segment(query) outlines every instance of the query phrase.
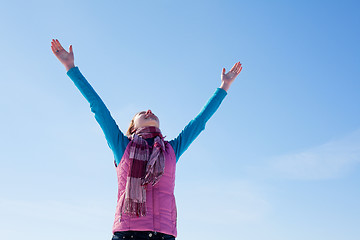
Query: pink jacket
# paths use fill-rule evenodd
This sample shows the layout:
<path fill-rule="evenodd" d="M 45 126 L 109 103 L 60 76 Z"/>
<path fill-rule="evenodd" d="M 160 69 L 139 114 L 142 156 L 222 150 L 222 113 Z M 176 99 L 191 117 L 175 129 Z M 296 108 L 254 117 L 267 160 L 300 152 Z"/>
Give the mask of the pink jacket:
<path fill-rule="evenodd" d="M 114 223 L 113 226 L 113 233 L 119 231 L 155 231 L 175 236 L 177 236 L 177 212 L 174 194 L 175 181 L 176 159 L 175 153 L 171 145 L 165 140 L 165 170 L 159 182 L 153 186 L 151 184 L 147 185 L 146 196 L 146 201 L 147 215 L 142 217 L 131 217 L 126 214 L 121 214 L 120 208 L 125 196 L 126 181 L 129 169 L 130 162 L 129 159 L 129 143 L 127 146 L 123 156 L 119 164 L 116 168 L 118 181 L 118 197 Z"/>

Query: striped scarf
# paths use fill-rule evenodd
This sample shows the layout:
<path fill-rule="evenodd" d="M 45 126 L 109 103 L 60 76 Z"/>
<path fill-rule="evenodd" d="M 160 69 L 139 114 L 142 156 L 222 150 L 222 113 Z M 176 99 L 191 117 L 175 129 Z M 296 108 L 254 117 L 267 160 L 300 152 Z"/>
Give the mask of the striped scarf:
<path fill-rule="evenodd" d="M 164 139 L 159 128 L 151 126 L 139 128 L 131 135 L 129 159 L 130 159 L 130 169 L 127 178 L 125 193 L 125 198 L 122 209 L 122 212 L 137 217 L 146 215 L 146 185 L 150 183 L 154 185 L 159 181 L 164 172 L 165 162 L 164 152 L 165 150 Z M 154 138 L 154 142 L 153 146 L 149 146 L 146 140 L 148 138 Z"/>

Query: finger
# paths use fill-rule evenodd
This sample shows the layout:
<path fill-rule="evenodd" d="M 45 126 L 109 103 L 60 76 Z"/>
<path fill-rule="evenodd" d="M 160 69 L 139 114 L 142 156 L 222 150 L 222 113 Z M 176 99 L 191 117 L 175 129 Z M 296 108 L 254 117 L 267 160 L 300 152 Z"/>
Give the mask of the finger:
<path fill-rule="evenodd" d="M 57 47 L 55 43 L 55 42 L 54 38 L 51 43 L 51 44 L 56 51 Z"/>
<path fill-rule="evenodd" d="M 236 66 L 237 63 L 233 64 L 235 65 L 230 69 L 230 72 L 234 70 L 235 70 Z"/>
<path fill-rule="evenodd" d="M 237 62 L 236 65 L 235 72 L 237 73 L 239 69 L 241 64 L 239 63 L 241 62 Z"/>
<path fill-rule="evenodd" d="M 241 63 L 239 61 L 237 67 L 236 72 L 239 72 L 240 66 L 241 68 Z"/>
<path fill-rule="evenodd" d="M 55 52 L 58 52 L 60 50 L 57 44 L 56 45 L 55 39 L 52 43 L 52 47 L 54 48 Z"/>
<path fill-rule="evenodd" d="M 55 55 L 56 53 L 56 51 L 52 45 L 51 47 L 52 51 Z"/>
<path fill-rule="evenodd" d="M 59 48 L 59 50 L 65 50 L 57 39 L 55 40 L 57 41 Z"/>
<path fill-rule="evenodd" d="M 61 46 L 60 41 L 59 43 L 58 39 L 54 39 L 54 42 L 57 47 L 60 48 Z"/>
<path fill-rule="evenodd" d="M 57 42 L 54 38 L 52 42 L 56 48 L 56 50 L 59 46 L 58 42 Z"/>
<path fill-rule="evenodd" d="M 234 66 L 233 72 L 235 72 L 235 74 L 238 68 L 238 64 L 237 62 Z"/>
<path fill-rule="evenodd" d="M 241 67 L 241 63 L 239 62 L 236 72 L 239 73 L 240 73 L 241 69 L 240 71 Z"/>
<path fill-rule="evenodd" d="M 232 71 L 236 69 L 236 67 L 237 63 L 235 63 L 233 67 L 232 67 L 230 71 Z"/>
<path fill-rule="evenodd" d="M 61 45 L 59 41 L 59 40 L 56 39 L 56 40 L 59 44 L 60 46 L 60 50 L 65 50 Z"/>
<path fill-rule="evenodd" d="M 73 53 L 72 45 L 70 45 L 69 49 L 69 53 Z"/>
<path fill-rule="evenodd" d="M 225 68 L 223 68 L 222 74 L 225 74 Z"/>
<path fill-rule="evenodd" d="M 238 63 L 236 63 L 236 65 L 234 69 L 231 71 L 236 74 L 238 69 Z"/>
<path fill-rule="evenodd" d="M 56 46 L 52 44 L 52 47 L 51 45 L 52 51 L 55 53 L 53 54 L 57 54 L 59 51 Z"/>

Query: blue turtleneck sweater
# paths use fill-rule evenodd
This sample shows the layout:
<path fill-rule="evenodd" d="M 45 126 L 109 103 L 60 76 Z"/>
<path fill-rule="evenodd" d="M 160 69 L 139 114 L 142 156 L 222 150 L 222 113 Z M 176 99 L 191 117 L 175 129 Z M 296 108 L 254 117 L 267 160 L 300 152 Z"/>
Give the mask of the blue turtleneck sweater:
<path fill-rule="evenodd" d="M 101 127 L 107 141 L 108 145 L 113 152 L 116 165 L 118 165 L 130 140 L 122 133 L 109 111 L 102 100 L 82 74 L 77 67 L 73 67 L 66 73 L 68 75 L 82 94 L 90 104 L 91 111 L 95 114 L 95 118 Z M 177 137 L 169 141 L 169 143 L 173 148 L 175 152 L 177 162 L 180 157 L 201 132 L 205 129 L 205 124 L 216 111 L 227 94 L 227 92 L 221 88 L 217 88 L 215 92 L 197 116 L 189 122 Z"/>

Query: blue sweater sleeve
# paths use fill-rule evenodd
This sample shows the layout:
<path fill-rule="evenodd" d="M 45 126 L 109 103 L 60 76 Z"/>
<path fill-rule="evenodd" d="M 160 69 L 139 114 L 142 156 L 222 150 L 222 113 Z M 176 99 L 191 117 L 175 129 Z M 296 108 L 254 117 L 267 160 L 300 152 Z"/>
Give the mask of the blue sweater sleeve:
<path fill-rule="evenodd" d="M 67 74 L 71 79 L 82 94 L 90 104 L 91 111 L 95 114 L 95 119 L 99 124 L 105 136 L 108 145 L 113 152 L 116 164 L 120 164 L 119 163 L 127 145 L 129 142 L 129 140 L 121 131 L 102 100 L 82 74 L 77 67 L 74 67 L 68 70 Z"/>
<path fill-rule="evenodd" d="M 176 163 L 180 157 L 187 149 L 190 145 L 196 138 L 205 128 L 205 124 L 216 111 L 227 94 L 227 92 L 221 88 L 217 88 L 213 96 L 209 99 L 207 103 L 196 117 L 187 124 L 187 125 L 177 137 L 169 142 L 173 148 L 175 152 L 176 158 Z"/>

